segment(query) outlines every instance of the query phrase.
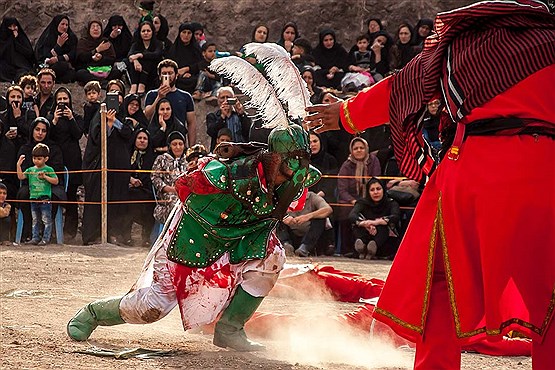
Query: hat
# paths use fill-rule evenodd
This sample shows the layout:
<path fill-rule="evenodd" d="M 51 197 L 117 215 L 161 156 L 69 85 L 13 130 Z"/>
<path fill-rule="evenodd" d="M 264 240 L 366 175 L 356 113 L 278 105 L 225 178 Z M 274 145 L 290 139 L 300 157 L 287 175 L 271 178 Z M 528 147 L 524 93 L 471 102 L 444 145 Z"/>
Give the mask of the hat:
<path fill-rule="evenodd" d="M 184 136 L 181 132 L 177 131 L 173 131 L 167 136 L 167 140 L 168 146 L 172 141 L 177 139 L 182 141 L 186 144 L 186 140 Z"/>
<path fill-rule="evenodd" d="M 155 0 L 144 0 L 146 1 L 141 1 L 139 4 L 139 9 L 145 10 L 148 11 L 153 11 L 155 2 Z"/>
<path fill-rule="evenodd" d="M 185 157 L 188 162 L 195 158 L 198 158 L 206 156 L 208 154 L 206 148 L 201 144 L 196 144 L 189 148 L 186 153 L 186 157 Z"/>

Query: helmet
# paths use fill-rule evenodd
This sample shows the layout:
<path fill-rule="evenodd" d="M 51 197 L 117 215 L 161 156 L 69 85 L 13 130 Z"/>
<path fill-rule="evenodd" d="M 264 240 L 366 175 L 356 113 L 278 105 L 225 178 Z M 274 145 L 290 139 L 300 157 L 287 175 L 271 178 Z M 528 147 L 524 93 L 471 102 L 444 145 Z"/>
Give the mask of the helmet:
<path fill-rule="evenodd" d="M 308 165 L 308 160 L 310 157 L 310 150 L 308 134 L 302 127 L 296 124 L 292 124 L 287 127 L 275 127 L 270 133 L 268 139 L 268 150 L 271 152 L 280 154 L 283 161 L 285 161 L 290 169 L 295 172 L 303 167 L 306 168 Z M 306 164 L 301 164 L 301 162 L 306 162 Z"/>

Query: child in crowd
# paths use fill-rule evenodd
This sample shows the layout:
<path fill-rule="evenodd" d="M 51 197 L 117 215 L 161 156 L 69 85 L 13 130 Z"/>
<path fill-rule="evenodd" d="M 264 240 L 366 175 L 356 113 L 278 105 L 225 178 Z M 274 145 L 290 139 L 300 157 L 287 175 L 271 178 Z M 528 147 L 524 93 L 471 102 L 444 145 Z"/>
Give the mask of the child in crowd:
<path fill-rule="evenodd" d="M 46 245 L 50 243 L 52 232 L 52 205 L 50 201 L 52 194 L 52 185 L 57 185 L 59 180 L 52 167 L 45 165 L 49 158 L 49 149 L 47 145 L 39 143 L 32 150 L 32 158 L 34 166 L 30 167 L 23 172 L 21 166 L 25 159 L 25 155 L 21 155 L 16 166 L 18 179 L 22 180 L 27 179 L 29 183 L 29 189 L 31 204 L 32 226 L 32 239 L 30 243 L 36 245 Z M 40 236 L 41 227 L 43 230 L 42 239 Z"/>
<path fill-rule="evenodd" d="M 24 75 L 19 79 L 18 85 L 23 89 L 24 93 L 22 107 L 30 111 L 33 110 L 38 118 L 39 114 L 39 110 L 34 100 L 37 93 L 37 89 L 38 81 L 36 77 L 32 75 Z"/>
<path fill-rule="evenodd" d="M 291 58 L 293 62 L 301 72 L 305 67 L 314 67 L 315 63 L 314 59 L 311 54 L 312 52 L 312 48 L 310 43 L 307 39 L 299 38 L 293 41 L 293 46 L 291 52 L 292 55 Z"/>
<path fill-rule="evenodd" d="M 218 132 L 216 140 L 216 145 L 217 145 L 223 142 L 233 142 L 232 137 L 232 133 L 230 129 L 226 127 L 222 128 L 218 131 Z"/>
<path fill-rule="evenodd" d="M 83 120 L 84 122 L 84 131 L 85 135 L 88 135 L 90 124 L 91 121 L 100 108 L 100 104 L 101 84 L 97 81 L 90 81 L 84 85 L 84 90 L 86 97 L 86 101 L 83 106 L 83 110 L 84 116 Z"/>
<path fill-rule="evenodd" d="M 10 245 L 10 219 L 11 205 L 6 202 L 7 194 L 7 189 L 6 185 L 0 182 L 0 244 L 5 245 Z"/>
<path fill-rule="evenodd" d="M 202 55 L 204 60 L 199 63 L 199 67 L 200 71 L 195 91 L 192 96 L 196 100 L 206 99 L 206 101 L 216 101 L 217 90 L 221 87 L 221 82 L 219 76 L 209 71 L 208 67 L 212 60 L 216 59 L 216 44 L 211 42 L 206 42 L 202 47 Z"/>
<path fill-rule="evenodd" d="M 356 43 L 356 48 L 353 49 L 349 55 L 349 73 L 346 74 L 342 81 L 342 87 L 344 91 L 350 91 L 355 92 L 371 85 L 375 82 L 370 72 L 371 62 L 371 52 L 369 49 L 369 36 L 365 34 L 357 37 Z"/>

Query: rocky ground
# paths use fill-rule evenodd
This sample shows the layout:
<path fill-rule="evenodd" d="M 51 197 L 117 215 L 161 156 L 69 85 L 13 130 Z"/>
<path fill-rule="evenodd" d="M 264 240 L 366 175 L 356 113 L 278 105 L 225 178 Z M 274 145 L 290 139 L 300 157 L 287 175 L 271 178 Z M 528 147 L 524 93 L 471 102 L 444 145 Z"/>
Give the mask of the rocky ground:
<path fill-rule="evenodd" d="M 262 339 L 269 347 L 267 352 L 256 354 L 237 353 L 212 346 L 211 335 L 200 333 L 183 333 L 177 309 L 158 323 L 147 325 L 125 325 L 98 328 L 88 342 L 79 343 L 69 340 L 65 332 L 66 323 L 80 307 L 92 300 L 123 293 L 128 290 L 141 268 L 147 249 L 134 247 L 125 248 L 112 245 L 86 247 L 75 245 L 52 245 L 47 247 L 23 246 L 6 246 L 0 248 L 0 369 L 242 369 L 296 370 L 331 369 L 337 370 L 364 369 L 410 369 L 414 354 L 413 350 L 392 348 L 368 338 L 348 334 L 340 328 L 330 329 L 316 326 L 306 330 L 302 326 L 288 328 L 271 340 Z M 301 296 L 293 298 L 268 297 L 258 310 L 267 312 L 294 313 L 299 316 L 326 317 L 354 310 L 358 305 L 330 301 L 310 288 Z M 477 354 L 463 354 L 463 369 L 497 369 L 522 370 L 531 368 L 530 358 L 491 357 Z M 391 263 L 384 261 L 363 261 L 333 257 L 312 259 L 316 262 L 332 264 L 339 269 L 361 273 L 368 277 L 386 278 Z M 172 351 L 171 356 L 151 359 L 120 359 L 97 357 L 75 352 L 94 347 L 118 350 L 137 347 Z M 305 263 L 306 259 L 293 258 L 288 262 Z"/>

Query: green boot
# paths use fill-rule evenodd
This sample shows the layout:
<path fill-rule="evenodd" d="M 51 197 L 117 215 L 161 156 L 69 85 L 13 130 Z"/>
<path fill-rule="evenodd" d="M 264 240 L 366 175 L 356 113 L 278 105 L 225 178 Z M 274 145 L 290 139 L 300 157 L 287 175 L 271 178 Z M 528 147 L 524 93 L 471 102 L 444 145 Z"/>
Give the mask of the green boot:
<path fill-rule="evenodd" d="M 214 333 L 213 344 L 219 347 L 224 348 L 228 347 L 238 351 L 257 351 L 266 350 L 263 345 L 252 341 L 248 339 L 244 330 L 244 325 L 254 313 L 265 297 L 254 297 L 246 292 L 239 285 L 229 305 L 224 311 L 222 315 L 216 324 Z"/>
<path fill-rule="evenodd" d="M 67 324 L 67 332 L 69 337 L 77 341 L 86 341 L 97 326 L 110 326 L 125 323 L 125 321 L 120 317 L 119 306 L 120 302 L 123 297 L 117 297 L 91 302 L 81 309 L 78 312 Z"/>

